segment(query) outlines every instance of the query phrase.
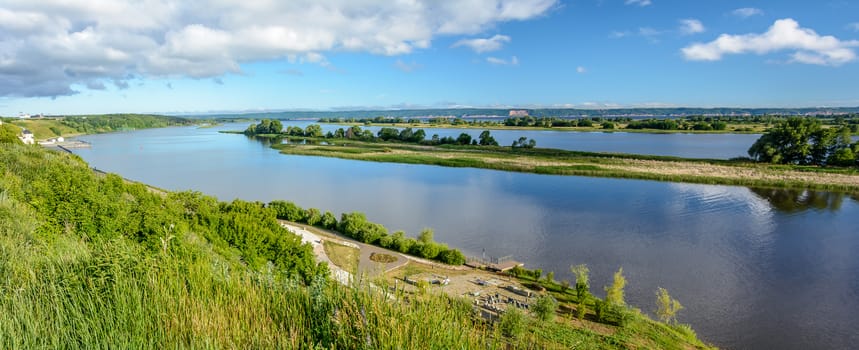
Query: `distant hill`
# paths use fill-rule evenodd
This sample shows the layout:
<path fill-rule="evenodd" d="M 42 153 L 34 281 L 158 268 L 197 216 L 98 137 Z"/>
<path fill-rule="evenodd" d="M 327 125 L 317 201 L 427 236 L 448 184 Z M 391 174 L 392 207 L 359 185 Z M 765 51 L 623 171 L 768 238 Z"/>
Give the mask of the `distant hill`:
<path fill-rule="evenodd" d="M 529 115 L 537 117 L 677 117 L 699 115 L 718 116 L 741 115 L 836 115 L 855 114 L 859 113 L 859 107 L 811 107 L 809 108 L 632 108 L 610 109 L 559 109 L 547 108 L 533 109 L 525 108 Z M 447 116 L 462 117 L 489 116 L 508 117 L 511 109 L 519 110 L 519 108 L 453 108 L 451 109 L 413 109 L 391 110 L 359 110 L 337 111 L 282 111 L 260 112 L 244 112 L 209 114 L 182 114 L 181 116 L 191 118 L 218 119 L 235 118 L 258 119 L 264 118 L 275 119 L 307 119 L 330 118 L 366 118 L 379 116 L 413 118 Z"/>

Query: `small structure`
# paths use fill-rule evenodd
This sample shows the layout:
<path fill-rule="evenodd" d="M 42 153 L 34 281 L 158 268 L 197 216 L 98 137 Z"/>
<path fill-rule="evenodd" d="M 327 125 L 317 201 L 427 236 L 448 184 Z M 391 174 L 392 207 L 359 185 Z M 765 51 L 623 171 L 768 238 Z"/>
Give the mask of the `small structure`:
<path fill-rule="evenodd" d="M 23 113 L 19 113 L 18 118 L 21 119 L 28 119 L 32 117 L 28 114 Z"/>
<path fill-rule="evenodd" d="M 509 117 L 524 117 L 528 116 L 528 111 L 526 110 L 510 110 L 509 113 Z"/>
<path fill-rule="evenodd" d="M 31 145 L 36 143 L 35 142 L 34 136 L 31 131 L 27 130 L 28 129 L 23 129 L 20 137 L 18 138 L 25 144 Z"/>
<path fill-rule="evenodd" d="M 522 296 L 529 297 L 533 296 L 533 292 L 523 289 L 519 288 L 513 285 L 509 285 L 504 288 L 509 291 Z"/>
<path fill-rule="evenodd" d="M 513 260 L 500 261 L 501 262 L 488 265 L 487 268 L 492 271 L 499 272 L 505 272 L 512 269 L 517 266 L 524 266 L 524 263 Z"/>

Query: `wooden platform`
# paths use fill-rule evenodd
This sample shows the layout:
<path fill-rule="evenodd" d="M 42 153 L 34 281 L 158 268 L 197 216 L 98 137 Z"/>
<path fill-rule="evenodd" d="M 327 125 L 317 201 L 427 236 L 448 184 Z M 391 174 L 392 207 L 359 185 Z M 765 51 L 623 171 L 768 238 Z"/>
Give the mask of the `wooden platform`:
<path fill-rule="evenodd" d="M 493 271 L 500 272 L 505 272 L 517 266 L 524 266 L 524 264 L 520 262 L 512 260 L 508 260 L 498 264 L 491 264 L 487 266 L 488 269 Z"/>

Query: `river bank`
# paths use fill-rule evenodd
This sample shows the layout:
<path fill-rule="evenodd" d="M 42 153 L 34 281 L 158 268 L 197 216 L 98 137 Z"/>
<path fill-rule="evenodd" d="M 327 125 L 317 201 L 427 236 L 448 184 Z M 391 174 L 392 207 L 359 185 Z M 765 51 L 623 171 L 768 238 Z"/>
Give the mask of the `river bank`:
<path fill-rule="evenodd" d="M 440 146 L 429 146 L 392 143 L 376 143 L 347 140 L 336 140 L 329 144 L 306 144 L 299 143 L 277 144 L 271 146 L 284 154 L 331 157 L 367 161 L 477 168 L 542 174 L 587 176 L 652 180 L 690 183 L 826 190 L 859 192 L 859 174 L 854 170 L 847 169 L 791 166 L 713 160 L 683 159 L 684 158 L 578 152 L 549 149 L 513 149 L 506 147 Z"/>

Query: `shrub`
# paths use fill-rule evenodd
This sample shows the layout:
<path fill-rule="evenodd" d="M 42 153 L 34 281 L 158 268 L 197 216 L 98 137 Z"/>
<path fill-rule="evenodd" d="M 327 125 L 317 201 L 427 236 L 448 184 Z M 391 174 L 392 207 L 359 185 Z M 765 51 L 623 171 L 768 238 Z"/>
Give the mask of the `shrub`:
<path fill-rule="evenodd" d="M 510 307 L 501 315 L 498 327 L 503 335 L 512 338 L 517 338 L 522 334 L 525 328 L 525 315 L 518 309 L 514 307 Z"/>
<path fill-rule="evenodd" d="M 538 298 L 531 308 L 531 310 L 535 315 L 539 319 L 543 321 L 550 321 L 554 319 L 555 315 L 558 306 L 558 302 L 552 297 L 547 295 Z"/>

